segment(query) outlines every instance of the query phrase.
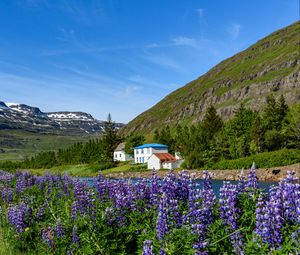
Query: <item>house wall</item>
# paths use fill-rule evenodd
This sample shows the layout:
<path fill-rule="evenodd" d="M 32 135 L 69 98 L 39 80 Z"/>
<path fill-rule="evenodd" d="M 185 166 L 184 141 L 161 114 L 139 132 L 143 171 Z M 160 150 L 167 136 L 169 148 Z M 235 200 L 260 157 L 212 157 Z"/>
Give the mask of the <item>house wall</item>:
<path fill-rule="evenodd" d="M 161 169 L 160 159 L 158 158 L 154 155 L 152 155 L 147 162 L 147 167 L 149 170 L 153 170 L 153 169 L 157 170 Z"/>
<path fill-rule="evenodd" d="M 127 154 L 123 151 L 115 151 L 114 154 L 114 161 L 126 161 L 133 160 L 133 158 L 129 155 Z"/>
<path fill-rule="evenodd" d="M 179 168 L 181 164 L 183 161 L 184 160 L 176 160 L 178 161 L 168 162 L 163 162 L 162 164 L 162 168 L 165 169 L 170 169 L 170 170 Z"/>
<path fill-rule="evenodd" d="M 140 149 L 134 149 L 134 159 L 135 163 L 147 163 L 149 158 L 155 153 L 168 153 L 168 149 L 157 149 L 150 147 L 146 148 Z"/>

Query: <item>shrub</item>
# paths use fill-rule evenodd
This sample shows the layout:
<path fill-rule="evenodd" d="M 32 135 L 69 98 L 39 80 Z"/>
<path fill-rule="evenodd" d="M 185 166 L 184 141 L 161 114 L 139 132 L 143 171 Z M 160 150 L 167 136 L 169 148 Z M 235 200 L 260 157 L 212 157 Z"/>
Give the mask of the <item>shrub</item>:
<path fill-rule="evenodd" d="M 261 168 L 274 167 L 288 165 L 298 163 L 300 162 L 300 150 L 296 149 L 283 149 L 278 151 L 270 152 L 266 152 L 238 159 L 230 160 L 222 160 L 217 163 L 206 167 L 212 169 L 234 169 L 249 168 L 254 160 L 257 166 L 257 167 Z"/>

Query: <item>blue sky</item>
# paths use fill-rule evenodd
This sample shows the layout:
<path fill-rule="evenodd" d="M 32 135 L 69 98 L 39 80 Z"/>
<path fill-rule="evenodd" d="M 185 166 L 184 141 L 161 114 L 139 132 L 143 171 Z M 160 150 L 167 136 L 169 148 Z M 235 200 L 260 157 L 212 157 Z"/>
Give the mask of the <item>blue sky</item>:
<path fill-rule="evenodd" d="M 127 122 L 155 104 L 169 93 L 203 74 L 220 61 L 246 48 L 268 34 L 287 25 L 299 20 L 299 0 L 228 0 L 224 1 L 210 0 L 74 0 L 1 0 L 0 5 L 0 101 L 23 103 L 39 107 L 44 111 L 54 111 L 63 110 L 88 112 L 98 119 L 106 119 L 109 111 L 116 122 Z"/>

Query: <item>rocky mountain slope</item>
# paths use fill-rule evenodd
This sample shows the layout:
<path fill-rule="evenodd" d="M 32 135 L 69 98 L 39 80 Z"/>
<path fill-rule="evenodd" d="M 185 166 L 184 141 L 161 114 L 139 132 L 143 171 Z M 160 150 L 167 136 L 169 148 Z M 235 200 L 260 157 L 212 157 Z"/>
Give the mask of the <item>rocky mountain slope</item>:
<path fill-rule="evenodd" d="M 265 103 L 267 95 L 273 93 L 276 98 L 283 94 L 289 106 L 300 101 L 300 21 L 275 32 L 254 44 L 247 49 L 223 61 L 214 67 L 202 76 L 170 94 L 154 106 L 145 112 L 141 114 L 119 131 L 124 134 L 135 132 L 146 134 L 153 133 L 156 128 L 165 125 L 175 125 L 179 123 L 197 123 L 202 119 L 207 107 L 211 104 L 215 106 L 219 114 L 225 119 L 230 118 L 237 107 L 242 103 L 249 107 L 256 110 L 260 110 Z"/>
<path fill-rule="evenodd" d="M 0 101 L 0 129 L 22 130 L 40 133 L 43 134 L 76 135 L 81 135 L 86 134 L 90 135 L 101 134 L 103 131 L 104 121 L 96 120 L 89 114 L 82 112 L 54 112 L 44 113 L 39 108 L 30 106 L 23 104 L 5 103 Z M 120 122 L 115 125 L 119 128 L 123 126 Z"/>

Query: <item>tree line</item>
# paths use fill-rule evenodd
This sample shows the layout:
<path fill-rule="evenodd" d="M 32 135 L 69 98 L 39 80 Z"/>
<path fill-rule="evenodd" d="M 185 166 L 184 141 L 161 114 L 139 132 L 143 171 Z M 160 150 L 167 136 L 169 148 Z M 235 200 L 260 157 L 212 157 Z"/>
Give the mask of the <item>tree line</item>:
<path fill-rule="evenodd" d="M 0 168 L 7 169 L 15 169 L 20 168 L 24 169 L 29 168 L 50 168 L 55 166 L 59 166 L 67 164 L 71 164 L 96 163 L 103 166 L 104 168 L 108 168 L 113 166 L 113 154 L 114 150 L 118 144 L 121 140 L 117 133 L 116 129 L 115 124 L 112 120 L 111 116 L 109 113 L 107 120 L 104 124 L 104 131 L 102 136 L 96 139 L 91 139 L 87 142 L 83 143 L 84 142 L 76 143 L 65 149 L 60 149 L 56 152 L 52 151 L 46 152 L 42 152 L 30 158 L 26 158 L 23 162 L 18 162 L 8 161 L 0 163 Z"/>
<path fill-rule="evenodd" d="M 296 148 L 300 149 L 300 103 L 291 108 L 287 105 L 283 96 L 276 100 L 273 95 L 270 95 L 262 112 L 258 112 L 245 107 L 243 104 L 236 110 L 233 117 L 229 120 L 224 122 L 213 106 L 209 107 L 203 119 L 199 124 L 188 126 L 177 125 L 174 129 L 167 126 L 155 132 L 154 140 L 159 143 L 168 144 L 170 152 L 179 151 L 185 160 L 183 167 L 189 168 L 208 167 L 223 159 L 236 159 L 263 152 L 278 150 L 284 148 Z"/>

